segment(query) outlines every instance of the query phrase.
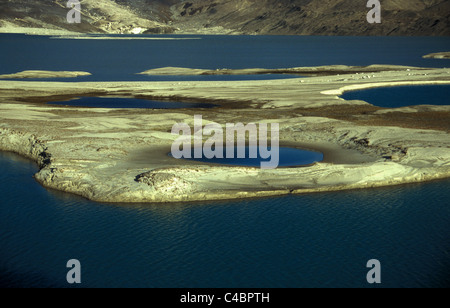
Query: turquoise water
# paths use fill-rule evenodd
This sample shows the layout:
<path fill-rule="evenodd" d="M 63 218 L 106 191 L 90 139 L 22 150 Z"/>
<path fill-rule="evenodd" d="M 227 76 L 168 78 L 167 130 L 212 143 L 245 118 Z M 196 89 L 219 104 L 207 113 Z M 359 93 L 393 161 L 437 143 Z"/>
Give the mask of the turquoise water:
<path fill-rule="evenodd" d="M 81 97 L 76 99 L 68 101 L 56 102 L 50 102 L 49 104 L 53 105 L 57 105 L 79 107 L 109 108 L 129 108 L 136 109 L 134 108 L 153 109 L 169 109 L 192 108 L 211 108 L 216 106 L 212 104 L 194 103 L 170 102 L 166 102 L 150 100 L 131 98 L 121 98 L 93 97 Z"/>
<path fill-rule="evenodd" d="M 249 200 L 177 204 L 123 204 L 119 205 L 94 203 L 78 197 L 44 189 L 31 177 L 37 170 L 35 165 L 15 155 L 0 152 L 0 192 L 2 196 L 0 210 L 0 285 L 24 287 L 67 287 L 65 262 L 74 258 L 80 260 L 82 268 L 82 287 L 373 287 L 366 282 L 366 262 L 376 257 L 382 264 L 382 287 L 450 287 L 450 233 L 449 180 L 436 182 L 375 189 Z"/>
<path fill-rule="evenodd" d="M 391 108 L 395 108 L 416 105 L 450 105 L 450 85 L 428 85 L 424 86 L 409 86 L 387 87 L 367 89 L 365 90 L 351 91 L 344 93 L 341 97 L 347 100 L 362 100 L 379 107 Z"/>
<path fill-rule="evenodd" d="M 211 159 L 207 158 L 202 152 L 202 158 L 195 158 L 195 153 L 193 148 L 192 151 L 190 160 L 206 163 L 218 164 L 236 166 L 260 167 L 262 162 L 270 162 L 276 154 L 271 148 L 265 148 L 270 156 L 267 158 L 263 158 L 258 148 L 256 147 L 255 153 L 257 153 L 257 157 L 253 158 L 250 156 L 251 147 L 247 147 L 243 150 L 239 147 L 234 147 L 234 157 L 232 158 L 227 157 L 227 148 L 224 146 L 223 153 L 223 158 L 217 158 L 215 157 Z M 307 150 L 295 149 L 297 148 L 279 147 L 278 167 L 290 167 L 308 165 L 322 161 L 324 157 L 322 153 Z M 245 154 L 244 158 L 238 158 L 239 151 L 241 151 Z"/>

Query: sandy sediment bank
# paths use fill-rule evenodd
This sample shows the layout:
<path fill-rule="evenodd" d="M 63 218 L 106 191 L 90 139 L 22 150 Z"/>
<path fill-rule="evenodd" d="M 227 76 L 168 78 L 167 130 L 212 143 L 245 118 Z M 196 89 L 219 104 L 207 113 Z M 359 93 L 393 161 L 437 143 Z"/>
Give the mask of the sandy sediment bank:
<path fill-rule="evenodd" d="M 77 71 L 54 71 L 34 70 L 28 70 L 12 74 L 8 74 L 0 75 L 0 79 L 36 79 L 57 78 L 74 78 L 82 76 L 90 76 L 92 73 Z"/>
<path fill-rule="evenodd" d="M 423 56 L 423 58 L 440 59 L 450 59 L 450 52 L 437 52 L 439 53 L 434 53 L 428 54 Z"/>
<path fill-rule="evenodd" d="M 290 74 L 310 76 L 333 75 L 341 74 L 370 73 L 389 71 L 421 70 L 428 70 L 426 69 L 408 66 L 388 65 L 353 66 L 339 65 L 334 65 L 330 66 L 301 67 L 274 69 L 255 68 L 247 69 L 217 69 L 213 70 L 205 69 L 195 69 L 179 67 L 167 67 L 152 69 L 137 74 L 145 75 L 164 76 L 184 76 L 207 75 L 250 75 L 273 74 Z"/>
<path fill-rule="evenodd" d="M 176 40 L 201 40 L 201 38 L 197 37 L 151 37 L 135 35 L 133 36 L 108 36 L 100 34 L 79 34 L 77 35 L 56 35 L 51 38 L 54 39 L 67 39 L 74 40 L 72 39 L 81 40 L 148 40 L 157 41 L 161 40 L 165 41 L 167 40 L 171 41 Z"/>
<path fill-rule="evenodd" d="M 448 85 L 450 82 L 443 80 L 438 80 L 434 81 L 408 81 L 400 82 L 383 82 L 369 83 L 346 86 L 341 88 L 332 90 L 325 91 L 321 92 L 322 94 L 329 95 L 341 96 L 346 92 L 384 87 L 406 86 L 437 85 Z"/>
<path fill-rule="evenodd" d="M 344 101 L 336 95 L 343 89 L 363 85 L 440 82 L 450 84 L 450 69 L 409 70 L 365 74 L 352 74 L 281 80 L 227 82 L 118 82 L 80 83 L 0 81 L 0 149 L 19 153 L 38 162 L 41 170 L 34 176 L 44 186 L 80 195 L 92 200 L 104 202 L 171 202 L 243 198 L 394 185 L 450 177 L 450 107 L 440 105 L 438 110 L 409 107 L 417 111 L 404 113 L 401 109 L 378 108 L 361 101 Z M 195 114 L 203 115 L 204 124 L 212 121 L 224 125 L 228 123 L 275 122 L 280 124 L 280 138 L 282 144 L 319 150 L 325 153 L 325 161 L 306 167 L 263 170 L 255 168 L 218 166 L 173 159 L 167 155 L 173 142 L 177 137 L 169 133 L 176 122 L 184 122 L 192 126 Z M 70 108 L 46 105 L 45 102 L 80 96 L 109 96 L 115 96 L 219 103 L 220 107 L 211 109 L 190 109 L 162 110 Z M 425 127 L 427 117 L 434 122 L 440 117 L 443 121 L 431 127 Z"/>

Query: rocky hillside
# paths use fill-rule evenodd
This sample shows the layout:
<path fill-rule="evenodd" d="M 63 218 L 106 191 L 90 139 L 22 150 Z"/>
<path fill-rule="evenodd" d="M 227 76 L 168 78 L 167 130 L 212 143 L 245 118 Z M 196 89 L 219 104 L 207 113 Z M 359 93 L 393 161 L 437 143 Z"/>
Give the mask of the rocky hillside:
<path fill-rule="evenodd" d="M 366 15 L 370 9 L 366 7 L 366 0 L 187 0 L 81 0 L 82 24 L 68 24 L 66 20 L 67 9 L 65 0 L 0 0 L 0 26 L 5 33 L 10 28 L 42 28 L 56 30 L 66 30 L 87 33 L 177 33 L 234 34 L 280 34 L 303 35 L 427 35 L 446 36 L 450 35 L 450 0 L 398 0 L 382 1 L 382 24 L 369 24 L 366 20 Z"/>
<path fill-rule="evenodd" d="M 440 0 L 400 0 L 382 1 L 382 23 L 373 25 L 367 22 L 366 16 L 370 9 L 366 7 L 367 1 L 363 0 L 256 0 L 220 1 L 201 0 L 197 1 L 187 1 L 177 5 L 174 16 L 177 26 L 183 29 L 201 29 L 220 26 L 232 32 L 240 32 L 254 34 L 289 34 L 312 35 L 449 35 L 450 1 Z"/>
<path fill-rule="evenodd" d="M 18 27 L 31 28 L 41 28 L 57 30 L 66 30 L 85 33 L 128 33 L 148 31 L 153 31 L 157 33 L 172 32 L 175 30 L 166 24 L 167 18 L 163 12 L 167 5 L 164 2 L 161 9 L 158 1 L 151 1 L 141 0 L 133 1 L 133 6 L 129 5 L 132 1 L 96 0 L 81 0 L 81 18 L 82 22 L 79 24 L 68 24 L 66 17 L 69 10 L 66 5 L 68 0 L 0 0 L 0 26 L 12 28 Z M 139 28 L 143 31 L 134 30 Z M 165 20 L 160 23 L 159 20 Z"/>

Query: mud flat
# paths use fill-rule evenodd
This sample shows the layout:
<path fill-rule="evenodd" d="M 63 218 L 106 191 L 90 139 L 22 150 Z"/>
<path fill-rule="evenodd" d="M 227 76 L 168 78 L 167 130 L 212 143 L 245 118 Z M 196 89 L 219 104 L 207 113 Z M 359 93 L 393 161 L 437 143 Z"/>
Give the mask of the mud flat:
<path fill-rule="evenodd" d="M 362 101 L 345 101 L 337 96 L 341 91 L 357 88 L 389 85 L 433 83 L 450 84 L 450 69 L 400 70 L 266 81 L 194 82 L 101 82 L 83 83 L 0 81 L 0 150 L 16 152 L 39 163 L 40 170 L 34 177 L 44 186 L 79 195 L 99 202 L 170 202 L 243 198 L 374 187 L 425 181 L 450 177 L 450 106 L 416 106 L 393 109 L 378 108 Z M 257 168 L 216 166 L 185 160 L 177 160 L 168 156 L 173 141 L 178 137 L 171 134 L 171 128 L 177 122 L 186 122 L 191 128 L 196 114 L 202 114 L 205 123 L 214 122 L 224 125 L 228 123 L 280 123 L 280 144 L 318 150 L 325 154 L 325 161 L 305 167 L 262 170 Z M 130 97 L 220 104 L 216 109 L 178 109 L 174 110 L 126 109 L 104 109 L 49 106 L 47 102 L 64 100 L 80 96 L 101 96 Z"/>

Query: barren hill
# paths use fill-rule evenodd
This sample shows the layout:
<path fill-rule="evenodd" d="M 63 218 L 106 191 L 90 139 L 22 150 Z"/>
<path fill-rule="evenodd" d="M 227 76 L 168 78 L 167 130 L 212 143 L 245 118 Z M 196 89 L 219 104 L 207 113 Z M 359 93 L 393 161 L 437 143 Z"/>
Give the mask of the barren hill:
<path fill-rule="evenodd" d="M 66 17 L 68 10 L 65 0 L 0 0 L 0 25 L 5 33 L 14 28 L 39 28 L 55 30 L 65 30 L 86 33 L 179 33 L 232 34 L 278 34 L 301 35 L 414 35 L 418 36 L 425 35 L 446 36 L 450 35 L 450 0 L 399 0 L 381 1 L 382 13 L 382 24 L 369 24 L 365 18 L 370 9 L 366 7 L 366 0 L 187 0 L 81 0 L 82 24 L 67 24 Z"/>

